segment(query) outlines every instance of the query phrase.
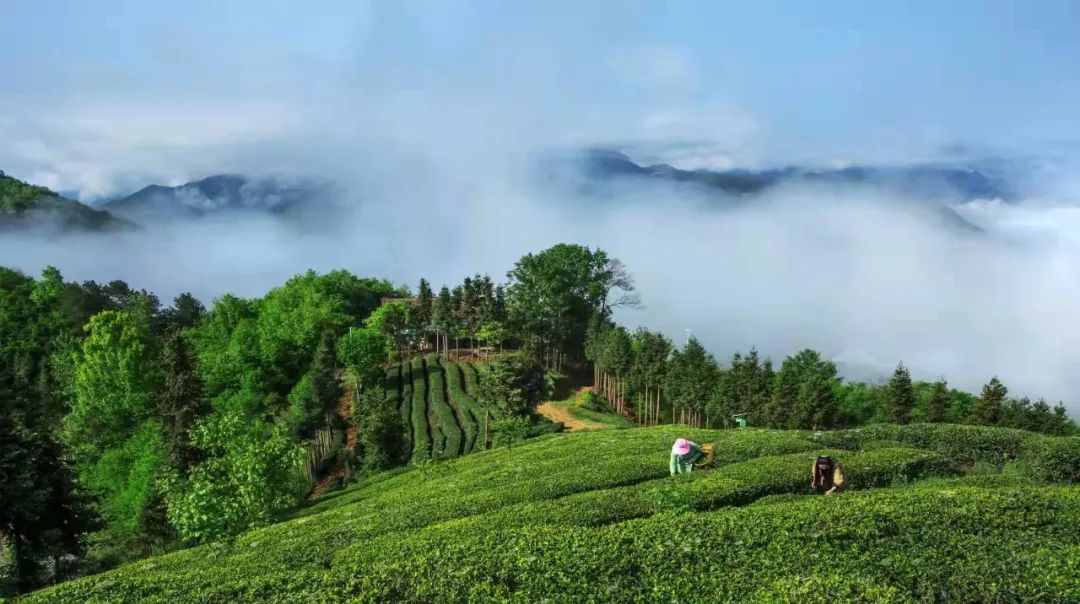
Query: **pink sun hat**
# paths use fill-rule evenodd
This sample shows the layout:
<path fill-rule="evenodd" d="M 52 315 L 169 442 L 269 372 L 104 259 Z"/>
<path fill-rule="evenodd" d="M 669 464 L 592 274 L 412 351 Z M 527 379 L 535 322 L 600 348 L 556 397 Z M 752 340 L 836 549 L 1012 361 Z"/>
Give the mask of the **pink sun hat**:
<path fill-rule="evenodd" d="M 680 438 L 676 440 L 674 445 L 672 449 L 672 452 L 677 455 L 683 455 L 687 454 L 690 450 L 690 441 L 684 438 Z"/>

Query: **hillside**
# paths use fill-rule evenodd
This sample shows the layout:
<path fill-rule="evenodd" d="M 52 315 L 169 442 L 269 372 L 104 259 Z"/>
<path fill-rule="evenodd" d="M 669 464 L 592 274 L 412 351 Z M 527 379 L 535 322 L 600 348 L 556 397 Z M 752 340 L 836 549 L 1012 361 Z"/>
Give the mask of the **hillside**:
<path fill-rule="evenodd" d="M 117 218 L 106 211 L 92 208 L 73 200 L 65 198 L 44 187 L 32 185 L 6 175 L 0 170 L 0 228 L 44 227 L 64 231 L 111 231 L 128 229 L 134 227 L 133 223 Z"/>
<path fill-rule="evenodd" d="M 417 462 L 429 459 L 447 459 L 490 448 L 492 439 L 490 423 L 506 416 L 501 408 L 481 404 L 474 398 L 480 376 L 475 364 L 467 362 L 456 363 L 432 354 L 403 363 L 393 364 L 387 371 L 384 386 L 388 401 L 399 410 L 403 431 L 402 440 L 411 460 Z"/>
<path fill-rule="evenodd" d="M 219 542 L 140 561 L 113 571 L 29 594 L 18 602 L 291 602 L 295 601 L 422 602 L 511 601 L 592 602 L 841 601 L 1075 601 L 1080 595 L 1080 489 L 1052 482 L 1080 476 L 1080 441 L 999 428 L 922 424 L 820 433 L 762 430 L 710 431 L 674 426 L 544 436 L 509 452 L 499 448 L 440 463 L 380 474 L 298 511 L 280 523 Z M 718 445 L 717 468 L 677 478 L 667 477 L 667 450 L 678 435 Z M 808 496 L 808 465 L 820 452 L 834 455 L 845 465 L 852 488 L 836 497 Z"/>
<path fill-rule="evenodd" d="M 281 213 L 302 207 L 326 196 L 330 192 L 327 185 L 306 180 L 290 181 L 272 178 L 254 179 L 239 175 L 224 174 L 215 175 L 176 186 L 150 185 L 127 196 L 106 202 L 101 207 L 120 216 L 141 222 L 161 220 L 198 218 L 215 214 L 244 212 Z"/>
<path fill-rule="evenodd" d="M 761 169 L 710 170 L 704 169 L 684 170 L 665 164 L 639 164 L 622 152 L 606 149 L 590 149 L 548 158 L 540 162 L 537 172 L 540 182 L 590 198 L 617 202 L 635 199 L 636 193 L 662 191 L 706 199 L 716 208 L 736 207 L 753 202 L 770 193 L 795 190 L 824 193 L 831 197 L 845 193 L 859 200 L 889 199 L 891 203 L 904 203 L 907 208 L 948 229 L 963 233 L 980 232 L 981 228 L 958 214 L 950 205 L 978 199 L 1012 199 L 1016 194 L 1003 176 L 964 165 L 917 164 L 891 166 L 866 165 L 823 169 L 801 166 Z"/>

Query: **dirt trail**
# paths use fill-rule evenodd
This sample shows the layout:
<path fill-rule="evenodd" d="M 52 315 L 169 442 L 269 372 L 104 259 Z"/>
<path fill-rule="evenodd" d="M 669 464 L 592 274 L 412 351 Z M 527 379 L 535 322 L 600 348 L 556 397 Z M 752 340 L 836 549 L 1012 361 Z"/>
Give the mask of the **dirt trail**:
<path fill-rule="evenodd" d="M 542 404 L 537 407 L 537 411 L 553 422 L 562 422 L 566 431 L 573 431 L 599 429 L 604 429 L 609 427 L 605 425 L 597 422 L 579 419 L 573 416 L 569 409 L 565 407 L 559 406 L 549 401 Z"/>

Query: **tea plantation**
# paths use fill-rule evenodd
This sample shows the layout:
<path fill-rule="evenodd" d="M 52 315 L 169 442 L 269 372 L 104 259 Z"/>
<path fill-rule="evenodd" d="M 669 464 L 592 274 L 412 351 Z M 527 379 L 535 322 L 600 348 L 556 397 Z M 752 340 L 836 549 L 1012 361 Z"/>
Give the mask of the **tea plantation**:
<path fill-rule="evenodd" d="M 910 425 L 821 433 L 761 430 L 708 431 L 671 426 L 541 436 L 509 452 L 498 448 L 382 474 L 313 503 L 277 524 L 220 542 L 171 553 L 29 594 L 18 602 L 952 602 L 1080 602 L 1080 488 L 1071 485 L 1080 474 L 1080 439 L 1055 438 L 1006 429 L 943 425 Z M 718 444 L 716 468 L 675 478 L 668 477 L 667 451 L 678 436 Z M 843 462 L 853 487 L 836 497 L 811 496 L 808 483 L 812 457 L 824 452 Z M 475 449 L 476 428 L 436 437 L 466 450 Z M 467 400 L 454 412 L 475 420 Z M 446 385 L 452 398 L 459 387 Z M 449 417 L 437 407 L 431 415 Z"/>

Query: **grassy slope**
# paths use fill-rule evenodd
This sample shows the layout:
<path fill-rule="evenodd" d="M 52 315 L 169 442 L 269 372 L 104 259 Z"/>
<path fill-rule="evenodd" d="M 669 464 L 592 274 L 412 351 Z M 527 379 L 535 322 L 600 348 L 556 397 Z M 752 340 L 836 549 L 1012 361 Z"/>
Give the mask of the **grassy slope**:
<path fill-rule="evenodd" d="M 901 601 L 912 595 L 983 600 L 1003 594 L 1080 596 L 1080 537 L 1073 525 L 1080 517 L 1078 489 L 1020 484 L 1013 481 L 934 481 L 913 488 L 862 491 L 921 476 L 946 474 L 949 464 L 941 454 L 889 444 L 859 452 L 835 450 L 859 489 L 835 498 L 786 496 L 807 491 L 809 457 L 825 448 L 808 433 L 756 430 L 713 432 L 667 426 L 546 436 L 514 450 L 491 450 L 428 466 L 379 475 L 300 512 L 289 521 L 250 532 L 229 543 L 211 544 L 138 562 L 107 573 L 31 594 L 28 602 L 107 601 L 488 601 L 492 600 L 615 601 L 817 601 L 814 594 L 871 601 Z M 719 444 L 719 468 L 676 479 L 667 478 L 667 449 L 677 435 Z M 739 507 L 771 494 L 771 505 Z"/>

